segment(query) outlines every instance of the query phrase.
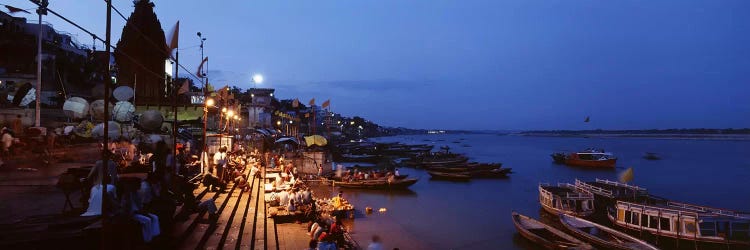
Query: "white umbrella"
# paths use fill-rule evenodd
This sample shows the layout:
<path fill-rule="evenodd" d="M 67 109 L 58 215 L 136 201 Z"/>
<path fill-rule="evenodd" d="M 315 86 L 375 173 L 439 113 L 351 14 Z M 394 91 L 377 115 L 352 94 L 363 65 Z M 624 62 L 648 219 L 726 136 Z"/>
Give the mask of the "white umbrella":
<path fill-rule="evenodd" d="M 124 101 L 120 101 L 115 104 L 113 112 L 113 116 L 114 120 L 121 122 L 127 122 L 131 121 L 133 117 L 135 112 L 135 108 L 130 102 Z"/>
<path fill-rule="evenodd" d="M 103 120 L 105 119 L 104 114 L 104 108 L 105 104 L 104 100 L 100 100 L 93 101 L 90 105 L 90 113 L 95 120 Z M 110 115 L 112 112 L 113 107 L 109 106 Z"/>
<path fill-rule="evenodd" d="M 134 95 L 133 89 L 128 86 L 121 86 L 114 89 L 113 94 L 114 98 L 119 101 L 127 101 L 131 99 Z"/>
<path fill-rule="evenodd" d="M 63 107 L 64 112 L 69 118 L 78 119 L 84 118 L 85 116 L 89 114 L 89 103 L 85 99 L 78 97 L 72 97 L 64 102 Z"/>
<path fill-rule="evenodd" d="M 114 121 L 109 121 L 108 133 L 110 138 L 119 138 L 121 134 L 120 133 L 120 124 Z M 104 123 L 100 123 L 95 126 L 92 130 L 91 134 L 95 137 L 103 137 L 104 133 Z"/>
<path fill-rule="evenodd" d="M 139 122 L 140 126 L 148 130 L 155 130 L 160 129 L 164 119 L 160 111 L 156 110 L 146 110 L 141 116 L 139 120 Z"/>

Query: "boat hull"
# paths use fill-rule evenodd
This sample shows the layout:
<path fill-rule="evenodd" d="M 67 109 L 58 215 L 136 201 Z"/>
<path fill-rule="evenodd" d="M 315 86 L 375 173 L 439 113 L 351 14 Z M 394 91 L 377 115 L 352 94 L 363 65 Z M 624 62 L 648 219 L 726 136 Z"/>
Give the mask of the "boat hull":
<path fill-rule="evenodd" d="M 441 172 L 429 171 L 427 172 L 431 175 L 432 179 L 444 180 L 459 181 L 469 181 L 471 178 L 471 176 L 466 174 L 458 173 L 451 173 Z"/>
<path fill-rule="evenodd" d="M 405 189 L 414 184 L 419 180 L 417 179 L 406 179 L 402 180 L 399 180 L 390 184 L 386 181 L 366 181 L 344 182 L 334 182 L 334 185 L 342 188 L 363 189 L 377 189 L 381 190 L 398 189 Z"/>
<path fill-rule="evenodd" d="M 616 159 L 598 160 L 584 160 L 578 159 L 569 158 L 565 159 L 565 164 L 571 166 L 587 167 L 596 168 L 614 168 L 616 164 Z"/>
<path fill-rule="evenodd" d="M 612 249 L 627 250 L 631 249 L 644 250 L 658 250 L 658 248 L 627 234 L 598 224 L 582 219 L 567 215 L 560 215 L 560 223 L 573 235 L 604 249 Z M 583 227 L 587 230 L 594 230 L 589 228 L 596 228 L 598 232 L 597 235 L 603 235 L 599 238 L 591 233 L 585 232 L 578 227 Z M 617 239 L 617 241 L 608 241 L 601 237 L 612 238 Z"/>
<path fill-rule="evenodd" d="M 592 249 L 591 246 L 563 232 L 525 216 L 513 212 L 513 219 L 514 225 L 520 235 L 529 240 L 544 247 L 546 249 L 562 250 L 563 249 Z M 532 229 L 524 225 L 530 222 L 533 223 L 537 223 L 542 225 L 544 230 L 564 240 L 567 240 L 567 244 L 559 244 L 559 241 L 551 241 L 547 235 L 539 235 L 531 231 Z"/>

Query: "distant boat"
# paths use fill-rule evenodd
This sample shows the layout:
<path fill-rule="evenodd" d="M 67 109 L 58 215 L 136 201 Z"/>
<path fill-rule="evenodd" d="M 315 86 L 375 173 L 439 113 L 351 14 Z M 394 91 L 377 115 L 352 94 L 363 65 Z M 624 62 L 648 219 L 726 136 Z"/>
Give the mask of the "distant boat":
<path fill-rule="evenodd" d="M 590 167 L 597 168 L 614 168 L 616 163 L 617 159 L 612 153 L 605 152 L 602 150 L 598 150 L 588 149 L 581 152 L 577 152 L 568 154 L 562 153 L 553 153 L 551 156 L 556 163 L 564 164 L 572 166 Z"/>
<path fill-rule="evenodd" d="M 580 240 L 561 231 L 536 220 L 526 216 L 513 212 L 512 217 L 514 225 L 521 236 L 533 242 L 542 246 L 547 249 L 559 250 L 580 249 L 593 249 L 592 246 Z"/>
<path fill-rule="evenodd" d="M 650 152 L 646 152 L 643 158 L 649 160 L 660 160 L 661 158 L 656 153 Z"/>
<path fill-rule="evenodd" d="M 584 190 L 577 190 L 574 185 L 566 183 L 561 183 L 555 186 L 542 183 L 544 184 L 539 184 L 539 201 L 543 209 L 548 212 L 555 215 L 564 214 L 569 214 L 584 217 L 591 215 L 594 211 L 594 195 Z"/>
<path fill-rule="evenodd" d="M 428 172 L 434 180 L 435 179 L 446 180 L 459 181 L 468 181 L 472 178 L 469 174 L 463 173 L 454 173 L 444 172 L 428 171 Z"/>
<path fill-rule="evenodd" d="M 602 225 L 597 224 L 584 219 L 564 214 L 563 213 L 560 217 L 561 224 L 574 235 L 603 249 L 611 249 L 628 250 L 632 249 L 639 250 L 658 250 L 658 248 L 627 234 Z"/>

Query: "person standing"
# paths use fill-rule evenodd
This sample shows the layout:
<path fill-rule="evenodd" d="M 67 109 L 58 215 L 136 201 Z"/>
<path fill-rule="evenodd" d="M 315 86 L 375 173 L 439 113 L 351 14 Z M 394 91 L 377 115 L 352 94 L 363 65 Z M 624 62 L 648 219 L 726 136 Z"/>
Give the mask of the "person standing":
<path fill-rule="evenodd" d="M 13 143 L 14 139 L 10 132 L 7 128 L 3 128 L 0 132 L 1 133 L 2 133 L 0 141 L 2 146 L 2 156 L 6 159 L 10 158 L 11 154 L 10 150 Z"/>
<path fill-rule="evenodd" d="M 104 153 L 108 159 L 107 176 L 107 180 L 111 180 L 108 184 L 116 185 L 118 181 L 117 167 L 113 160 L 111 160 L 111 152 L 105 149 Z M 103 164 L 101 159 L 96 161 L 95 165 L 90 171 L 86 179 L 92 182 L 93 186 L 101 185 L 102 181 L 100 172 L 103 170 Z"/>
<path fill-rule="evenodd" d="M 23 127 L 21 117 L 21 115 L 17 115 L 15 119 L 12 122 L 11 128 L 16 135 L 19 135 L 23 133 Z"/>
<path fill-rule="evenodd" d="M 368 245 L 367 249 L 370 250 L 383 250 L 383 247 L 379 236 L 373 234 L 371 243 Z"/>

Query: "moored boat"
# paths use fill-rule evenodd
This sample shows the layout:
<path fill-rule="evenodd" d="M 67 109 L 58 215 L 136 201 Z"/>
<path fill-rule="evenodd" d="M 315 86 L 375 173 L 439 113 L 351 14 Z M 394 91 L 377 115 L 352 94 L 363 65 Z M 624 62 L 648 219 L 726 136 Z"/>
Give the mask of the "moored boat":
<path fill-rule="evenodd" d="M 539 184 L 539 200 L 544 210 L 555 215 L 564 214 L 577 215 L 575 216 L 584 217 L 591 215 L 594 211 L 594 195 L 584 190 L 576 190 L 574 185 L 566 183 L 561 183 L 556 186 L 545 184 Z"/>
<path fill-rule="evenodd" d="M 617 226 L 641 233 L 649 233 L 653 235 L 675 239 L 675 245 L 693 245 L 711 248 L 728 249 L 750 249 L 750 213 L 746 213 L 729 210 L 670 201 L 653 199 L 644 204 L 622 201 L 618 201 L 613 209 L 608 210 L 607 216 L 611 222 Z"/>
<path fill-rule="evenodd" d="M 526 216 L 513 212 L 512 215 L 513 223 L 520 235 L 527 239 L 548 249 L 593 249 L 590 245 L 576 238 L 561 231 L 536 220 Z"/>
<path fill-rule="evenodd" d="M 556 153 L 552 154 L 553 160 L 557 163 L 562 163 L 571 166 L 589 167 L 600 168 L 614 168 L 616 163 L 617 159 L 612 153 L 604 152 L 603 150 L 599 151 L 589 149 L 581 152 L 576 152 L 568 154 L 560 153 Z"/>
<path fill-rule="evenodd" d="M 385 190 L 390 189 L 405 189 L 414 184 L 419 180 L 411 178 L 411 179 L 407 178 L 407 179 L 398 180 L 398 179 L 392 182 L 387 182 L 389 181 L 381 179 L 375 180 L 368 180 L 345 182 L 334 182 L 334 186 L 338 186 L 344 188 L 349 188 L 372 189 L 381 189 Z"/>
<path fill-rule="evenodd" d="M 428 171 L 428 172 L 434 180 L 435 179 L 449 180 L 456 181 L 469 181 L 471 178 L 471 176 L 467 174 L 463 173 L 452 173 L 444 172 Z"/>
<path fill-rule="evenodd" d="M 564 227 L 568 230 L 575 236 L 579 237 L 596 246 L 605 249 L 618 249 L 625 250 L 629 249 L 644 250 L 656 250 L 658 248 L 644 241 L 638 239 L 627 234 L 599 224 L 580 218 L 564 214 L 560 214 L 560 221 Z"/>
<path fill-rule="evenodd" d="M 469 172 L 470 176 L 474 178 L 502 178 L 507 177 L 508 174 L 511 173 L 512 168 L 498 168 L 496 169 L 482 170 L 478 170 Z"/>
<path fill-rule="evenodd" d="M 649 160 L 660 160 L 661 158 L 656 153 L 650 152 L 646 152 L 643 158 Z"/>

